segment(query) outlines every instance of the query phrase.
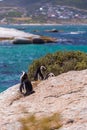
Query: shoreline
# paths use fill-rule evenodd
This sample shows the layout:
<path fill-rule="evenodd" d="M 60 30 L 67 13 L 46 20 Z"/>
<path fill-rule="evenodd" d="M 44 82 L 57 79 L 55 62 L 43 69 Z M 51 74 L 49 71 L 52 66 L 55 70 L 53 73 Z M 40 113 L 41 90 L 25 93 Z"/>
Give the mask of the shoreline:
<path fill-rule="evenodd" d="M 67 27 L 67 25 L 72 26 L 77 25 L 86 26 L 87 24 L 86 22 L 86 24 L 82 23 L 70 23 L 58 24 L 54 23 L 52 24 L 48 23 L 44 23 L 40 24 L 41 23 L 37 23 L 33 24 L 35 23 L 25 24 L 16 24 L 10 23 L 12 24 L 0 24 L 0 26 L 12 25 L 23 26 L 53 26 L 51 25 L 56 26 L 62 26 L 66 25 Z"/>

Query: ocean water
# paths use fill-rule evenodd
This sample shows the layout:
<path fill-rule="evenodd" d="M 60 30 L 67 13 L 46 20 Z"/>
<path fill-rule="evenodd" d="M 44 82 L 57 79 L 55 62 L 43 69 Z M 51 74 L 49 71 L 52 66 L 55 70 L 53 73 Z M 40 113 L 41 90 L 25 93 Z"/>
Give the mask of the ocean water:
<path fill-rule="evenodd" d="M 62 51 L 79 50 L 84 52 L 87 53 L 87 25 L 65 25 L 57 26 L 59 25 L 53 26 L 34 26 L 12 25 L 2 25 L 2 27 L 11 28 L 15 28 L 23 31 L 41 35 L 49 36 L 57 38 L 59 40 L 57 43 L 53 43 L 38 45 L 40 44 L 34 45 L 35 44 L 27 45 L 14 45 L 9 42 L 0 42 L 0 92 L 1 92 L 7 89 L 7 88 L 20 82 L 20 76 L 23 70 L 24 71 L 28 71 L 29 66 L 33 61 L 34 60 L 43 56 L 47 54 L 47 53 L 51 53 L 62 50 Z M 51 29 L 57 29 L 60 31 L 57 33 L 53 33 L 47 32 L 44 30 L 49 30 Z"/>

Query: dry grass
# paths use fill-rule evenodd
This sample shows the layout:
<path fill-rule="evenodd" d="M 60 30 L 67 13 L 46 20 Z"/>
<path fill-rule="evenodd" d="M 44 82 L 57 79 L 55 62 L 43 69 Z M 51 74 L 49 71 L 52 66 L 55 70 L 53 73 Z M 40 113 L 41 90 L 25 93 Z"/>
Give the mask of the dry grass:
<path fill-rule="evenodd" d="M 19 21 L 24 21 L 31 20 L 31 18 L 29 17 L 16 17 L 12 19 Z"/>
<path fill-rule="evenodd" d="M 22 125 L 22 130 L 53 130 L 58 129 L 63 125 L 61 123 L 59 114 L 55 113 L 56 114 L 51 115 L 53 116 L 45 117 L 38 119 L 33 115 L 29 117 L 21 119 L 20 121 Z"/>

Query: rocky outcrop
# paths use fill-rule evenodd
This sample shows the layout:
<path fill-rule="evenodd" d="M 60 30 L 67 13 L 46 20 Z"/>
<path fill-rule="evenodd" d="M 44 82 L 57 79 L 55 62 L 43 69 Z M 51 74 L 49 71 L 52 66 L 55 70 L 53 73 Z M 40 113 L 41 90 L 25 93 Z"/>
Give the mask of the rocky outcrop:
<path fill-rule="evenodd" d="M 55 33 L 60 32 L 60 31 L 54 28 L 54 29 L 49 30 L 45 30 L 46 32 L 50 32 Z"/>
<path fill-rule="evenodd" d="M 45 43 L 45 40 L 41 38 L 34 38 L 32 41 L 32 43 L 36 44 L 40 44 Z"/>
<path fill-rule="evenodd" d="M 29 39 L 25 38 L 16 38 L 11 42 L 14 44 L 31 44 L 33 42 Z"/>
<path fill-rule="evenodd" d="M 10 40 L 12 42 L 10 43 L 17 44 L 40 44 L 47 43 L 51 42 L 49 43 L 53 42 L 57 42 L 58 41 L 54 38 L 44 36 L 43 38 L 43 36 L 35 35 L 30 33 L 26 33 L 22 31 L 16 30 L 18 29 L 4 28 L 0 27 L 0 41 Z"/>
<path fill-rule="evenodd" d="M 65 73 L 62 74 L 56 77 L 49 78 L 49 79 L 44 81 L 38 82 L 32 82 L 34 87 L 35 93 L 32 94 L 28 96 L 24 97 L 19 93 L 19 84 L 12 87 L 11 87 L 5 91 L 0 94 L 0 126 L 1 130 L 18 130 L 21 128 L 21 124 L 19 123 L 19 119 L 26 116 L 31 113 L 35 113 L 37 117 L 38 116 L 49 115 L 56 112 L 60 113 L 61 115 L 62 122 L 63 126 L 60 130 L 86 130 L 87 128 L 87 70 L 82 70 L 84 71 L 72 71 Z"/>

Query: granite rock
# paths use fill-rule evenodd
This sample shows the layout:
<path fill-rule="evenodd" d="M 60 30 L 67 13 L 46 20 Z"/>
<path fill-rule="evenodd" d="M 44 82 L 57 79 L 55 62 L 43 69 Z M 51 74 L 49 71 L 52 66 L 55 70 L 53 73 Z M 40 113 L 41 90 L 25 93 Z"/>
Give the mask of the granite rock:
<path fill-rule="evenodd" d="M 33 82 L 31 83 L 33 84 L 35 93 L 25 97 L 20 94 L 19 89 L 19 84 L 16 85 L 9 88 L 5 91 L 0 94 L 0 126 L 1 130 L 19 130 L 21 129 L 21 125 L 19 121 L 22 117 L 25 117 L 30 114 L 33 113 L 37 116 L 46 116 L 56 112 L 60 113 L 61 117 L 61 120 L 63 125 L 60 130 L 87 130 L 87 70 L 83 70 L 81 71 L 71 71 L 60 75 L 55 77 L 52 77 L 48 79 L 37 83 Z"/>

